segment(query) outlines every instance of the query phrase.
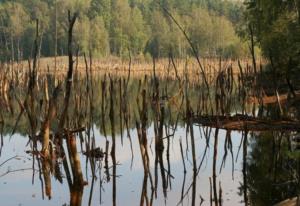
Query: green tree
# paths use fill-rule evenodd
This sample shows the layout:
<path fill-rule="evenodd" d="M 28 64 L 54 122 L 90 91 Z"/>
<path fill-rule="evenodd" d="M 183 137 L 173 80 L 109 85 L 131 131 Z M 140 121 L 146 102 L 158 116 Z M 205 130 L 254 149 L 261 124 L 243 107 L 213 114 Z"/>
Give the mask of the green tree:
<path fill-rule="evenodd" d="M 129 46 L 129 42 L 128 29 L 130 29 L 130 16 L 131 10 L 128 1 L 118 0 L 114 0 L 112 4 L 112 17 L 110 35 L 110 43 L 111 53 L 116 55 L 120 55 L 121 56 L 128 51 Z"/>
<path fill-rule="evenodd" d="M 95 18 L 98 16 L 102 16 L 103 20 L 105 24 L 105 27 L 109 29 L 112 16 L 111 18 L 111 0 L 92 0 L 91 3 L 89 14 L 88 14 L 90 18 Z"/>
<path fill-rule="evenodd" d="M 6 37 L 10 38 L 10 46 L 11 58 L 14 62 L 15 56 L 16 53 L 17 55 L 17 59 L 19 60 L 21 56 L 21 39 L 26 29 L 26 26 L 28 26 L 29 20 L 29 16 L 25 10 L 22 4 L 13 2 L 7 2 L 2 5 L 2 10 L 0 14 L 1 15 L 2 23 L 3 24 L 2 29 Z M 15 44 L 17 44 L 17 48 L 15 50 Z"/>
<path fill-rule="evenodd" d="M 187 21 L 187 30 L 190 36 L 191 41 L 198 50 L 199 54 L 203 56 L 210 56 L 210 49 L 213 48 L 212 46 L 214 42 L 213 35 L 213 23 L 212 19 L 207 10 L 199 8 L 194 8 L 191 12 L 191 14 L 186 21 Z"/>
<path fill-rule="evenodd" d="M 127 29 L 128 32 L 130 48 L 131 52 L 135 55 L 141 55 L 145 47 L 147 39 L 147 35 L 146 33 L 148 30 L 144 21 L 141 11 L 136 7 L 135 7 L 131 9 L 130 22 L 128 30 Z"/>
<path fill-rule="evenodd" d="M 240 3 L 231 1 L 215 0 L 194 0 L 190 1 L 172 0 L 83 0 L 0 0 L 0 41 L 1 45 L 0 50 L 2 58 L 10 57 L 14 60 L 16 55 L 20 59 L 23 51 L 25 59 L 31 55 L 31 50 L 35 34 L 35 19 L 39 19 L 39 30 L 41 37 L 40 51 L 42 56 L 66 55 L 67 47 L 68 9 L 71 13 L 79 12 L 79 20 L 76 24 L 76 32 L 75 36 L 80 50 L 86 52 L 91 51 L 102 56 L 108 54 L 128 57 L 129 49 L 133 55 L 140 55 L 148 52 L 157 57 L 167 57 L 170 52 L 177 57 L 189 55 L 189 47 L 182 33 L 161 7 L 162 6 L 168 10 L 184 28 L 202 55 L 206 56 L 236 54 L 241 45 L 233 29 L 240 19 Z M 289 36 L 295 38 L 295 32 L 289 32 Z M 285 24 L 283 20 L 278 22 Z M 291 31 L 289 25 L 287 29 Z M 280 38 L 275 36 L 271 38 Z"/>
<path fill-rule="evenodd" d="M 106 30 L 104 21 L 102 17 L 97 17 L 93 19 L 92 18 L 90 25 L 90 30 L 91 34 L 90 37 L 89 46 L 95 55 L 100 56 L 104 56 L 108 55 L 110 50 L 109 45 L 109 38 L 108 31 Z"/>
<path fill-rule="evenodd" d="M 298 1 L 289 0 L 283 1 L 277 1 L 267 0 L 263 1 L 255 0 L 248 0 L 246 3 L 247 8 L 245 17 L 247 22 L 245 27 L 243 28 L 245 37 L 249 39 L 252 37 L 248 34 L 252 34 L 255 41 L 261 48 L 264 55 L 272 61 L 273 68 L 284 73 L 293 70 L 299 70 L 300 56 L 300 34 L 299 7 Z"/>
<path fill-rule="evenodd" d="M 170 29 L 168 24 L 166 20 L 162 14 L 158 11 L 154 11 L 152 15 L 150 25 L 152 33 L 151 32 L 151 37 L 147 43 L 146 52 L 149 52 L 153 57 L 158 58 L 156 57 L 166 56 L 168 53 L 167 49 L 169 40 L 168 36 Z"/>
<path fill-rule="evenodd" d="M 80 52 L 88 54 L 90 52 L 95 56 L 105 56 L 108 54 L 109 50 L 108 38 L 108 34 L 105 28 L 103 18 L 98 16 L 99 17 L 97 17 L 93 19 L 88 19 L 88 17 L 81 18 L 78 23 L 79 24 L 76 24 L 74 29 L 75 39 L 79 48 Z"/>

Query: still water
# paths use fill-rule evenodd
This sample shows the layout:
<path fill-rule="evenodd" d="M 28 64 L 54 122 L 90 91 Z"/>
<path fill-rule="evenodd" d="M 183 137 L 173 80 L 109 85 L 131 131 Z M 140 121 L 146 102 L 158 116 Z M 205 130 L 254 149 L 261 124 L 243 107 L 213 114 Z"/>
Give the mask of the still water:
<path fill-rule="evenodd" d="M 36 172 L 34 184 L 32 186 L 32 179 L 33 171 L 29 169 L 30 170 L 13 172 L 1 177 L 1 201 L 8 205 L 68 205 L 69 199 L 67 182 L 61 184 L 52 177 L 52 188 L 53 192 L 51 200 L 43 200 L 42 195 L 41 184 L 38 172 Z M 139 205 L 143 186 L 144 172 L 138 143 L 137 134 L 132 134 L 133 153 L 134 157 L 132 157 L 129 140 L 125 138 L 122 146 L 119 136 L 117 142 L 116 154 L 117 162 L 117 205 Z M 183 148 L 186 148 L 184 128 L 178 128 L 175 136 L 171 139 L 170 148 L 170 172 L 171 176 L 166 198 L 163 194 L 160 177 L 158 180 L 159 184 L 157 195 L 157 199 L 154 200 L 154 205 L 176 205 L 180 203 L 181 199 L 182 189 L 186 192 L 193 180 L 192 175 L 191 151 L 183 151 L 186 159 L 187 174 L 184 178 L 183 162 L 181 157 L 179 140 L 183 139 Z M 239 193 L 243 179 L 242 172 L 242 155 L 241 153 L 234 164 L 234 173 L 232 178 L 232 161 L 229 156 L 225 166 L 217 177 L 221 184 L 223 192 L 224 205 L 242 205 L 243 198 Z M 18 157 L 8 162 L 1 167 L 1 174 L 8 171 L 32 168 L 32 157 L 24 152 L 31 149 L 27 145 L 28 139 L 20 135 L 14 135 L 11 139 L 7 136 L 4 137 L 4 147 L 2 151 L 1 159 L 5 160 L 16 155 Z M 207 155 L 204 159 L 202 167 L 197 178 L 197 201 L 200 205 L 201 197 L 204 199 L 203 205 L 209 205 L 210 191 L 209 177 L 212 177 L 213 142 L 210 141 Z M 111 182 L 106 182 L 103 168 L 97 171 L 97 181 L 95 182 L 92 200 L 92 205 L 100 205 L 100 174 L 103 182 L 101 205 L 112 205 L 112 186 Z M 195 139 L 197 151 L 197 162 L 201 162 L 204 152 L 206 144 L 206 140 L 200 137 L 200 132 L 195 132 Z M 225 132 L 223 130 L 219 135 L 220 141 L 218 148 L 219 153 L 217 165 L 219 171 L 224 153 Z M 232 133 L 234 160 L 236 157 L 240 142 L 241 134 L 237 133 Z M 103 149 L 107 140 L 95 129 L 96 145 Z M 87 206 L 91 188 L 90 184 L 84 188 L 82 204 Z M 149 145 L 150 155 L 151 171 L 154 171 L 154 157 L 153 144 Z M 191 194 L 187 194 L 182 203 L 184 205 L 190 205 L 191 201 Z M 154 135 L 150 127 L 148 133 L 150 142 L 153 142 Z M 89 167 L 85 179 L 91 181 L 92 175 Z M 86 159 L 84 155 L 81 155 L 82 168 L 86 168 L 85 163 Z M 151 194 L 151 189 L 149 184 L 149 197 Z M 195 131 L 202 129 L 195 126 Z M 167 163 L 166 154 L 163 160 Z M 137 133 L 131 129 L 131 133 Z M 183 182 L 185 177 L 185 185 Z"/>
<path fill-rule="evenodd" d="M 160 91 L 160 108 L 165 107 L 164 116 L 152 105 L 155 94 L 153 83 L 149 80 L 133 80 L 129 82 L 127 95 L 122 95 L 122 81 L 115 80 L 115 90 L 110 90 L 108 81 L 104 83 L 98 79 L 92 82 L 88 90 L 84 83 L 74 86 L 73 95 L 69 108 L 68 125 L 74 129 L 80 126 L 85 126 L 84 130 L 75 134 L 77 150 L 84 182 L 83 193 L 79 192 L 79 200 L 76 205 L 226 205 L 230 206 L 241 205 L 270 205 L 299 194 L 299 152 L 290 149 L 289 140 L 295 133 L 285 132 L 264 132 L 228 131 L 205 127 L 195 124 L 190 125 L 186 120 L 185 99 L 189 96 L 191 108 L 195 112 L 199 110 L 198 101 L 202 100 L 200 89 L 195 85 L 190 85 L 186 91 L 178 94 L 180 86 L 175 82 L 161 82 L 156 91 Z M 68 153 L 64 156 L 52 158 L 56 166 L 50 169 L 50 181 L 46 180 L 47 176 L 43 167 L 43 156 L 34 152 L 33 147 L 40 151 L 43 144 L 38 140 L 36 147 L 32 142 L 29 130 L 29 126 L 25 115 L 21 119 L 15 134 L 10 135 L 18 115 L 16 110 L 13 115 L 2 111 L 5 120 L 2 126 L 2 147 L 0 159 L 0 193 L 1 205 L 73 205 L 71 191 L 76 185 L 68 184 L 67 175 L 62 160 L 67 159 L 69 165 L 72 169 L 73 162 Z M 147 141 L 146 148 L 142 149 L 138 133 L 139 124 L 146 108 L 147 123 L 144 127 Z M 163 149 L 158 155 L 155 144 L 157 135 L 161 137 Z M 239 112 L 238 100 L 231 100 L 231 112 Z M 142 157 L 146 149 L 149 163 L 149 173 L 145 167 Z M 146 93 L 146 100 L 147 106 L 141 109 L 142 93 L 143 88 Z M 94 150 L 99 147 L 98 155 L 87 155 L 87 150 Z M 57 128 L 57 120 L 53 120 L 51 128 L 54 132 Z M 43 119 L 43 109 L 39 109 L 38 119 Z M 115 145 L 115 155 L 112 155 L 112 145 Z M 67 152 L 68 148 L 64 140 L 63 147 Z M 22 94 L 22 88 L 13 92 Z M 57 105 L 61 105 L 62 99 L 59 99 Z M 165 101 L 171 97 L 175 97 L 170 101 Z M 50 194 L 45 191 L 49 189 L 50 182 Z M 127 105 L 125 111 L 122 105 Z M 130 113 L 129 118 L 124 114 Z M 16 105 L 16 101 L 11 104 Z M 184 93 L 185 97 L 181 98 Z"/>

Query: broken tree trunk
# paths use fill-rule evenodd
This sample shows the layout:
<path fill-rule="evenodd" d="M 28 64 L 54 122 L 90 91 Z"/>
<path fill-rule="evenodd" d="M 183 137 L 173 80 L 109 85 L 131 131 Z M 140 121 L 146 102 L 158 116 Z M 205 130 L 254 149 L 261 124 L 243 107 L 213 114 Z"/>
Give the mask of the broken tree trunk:
<path fill-rule="evenodd" d="M 75 13 L 72 18 L 69 10 L 68 17 L 69 21 L 68 40 L 68 51 L 69 63 L 69 67 L 66 82 L 66 92 L 64 100 L 63 110 L 59 124 L 59 131 L 63 131 L 62 130 L 64 127 L 65 122 L 69 105 L 70 95 L 71 97 L 71 91 L 73 76 L 73 62 L 74 64 L 73 57 L 73 51 L 72 47 L 73 37 L 73 28 L 76 20 L 78 16 L 78 13 Z"/>
<path fill-rule="evenodd" d="M 288 101 L 289 95 L 287 92 L 286 94 L 282 94 L 278 96 L 277 94 L 272 96 L 263 96 L 262 98 L 262 102 L 264 105 L 269 104 L 276 104 L 279 100 L 282 104 L 283 103 L 287 101 Z M 256 97 L 250 96 L 247 100 L 248 103 L 256 103 L 256 104 L 260 103 L 260 99 Z M 295 94 L 294 98 L 295 100 L 300 99 L 300 91 L 298 90 L 294 92 Z"/>
<path fill-rule="evenodd" d="M 232 130 L 245 131 L 243 130 L 252 131 L 300 131 L 300 122 L 287 119 L 272 120 L 261 118 L 252 117 L 247 115 L 237 114 L 233 116 L 199 116 L 193 118 L 193 123 L 202 124 L 200 125 L 211 127 L 223 129 L 228 130 Z"/>

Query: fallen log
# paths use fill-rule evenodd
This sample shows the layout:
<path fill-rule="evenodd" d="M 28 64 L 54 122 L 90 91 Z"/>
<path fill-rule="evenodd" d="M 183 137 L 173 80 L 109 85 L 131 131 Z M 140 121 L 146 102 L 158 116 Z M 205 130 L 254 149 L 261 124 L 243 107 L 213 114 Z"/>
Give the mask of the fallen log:
<path fill-rule="evenodd" d="M 300 131 L 300 122 L 288 119 L 283 119 L 275 120 L 260 118 L 253 117 L 246 115 L 237 114 L 233 116 L 201 116 L 193 117 L 193 123 L 198 124 L 205 126 L 222 129 L 229 130 L 246 131 L 244 130 L 251 131 Z"/>
<path fill-rule="evenodd" d="M 300 198 L 298 197 L 293 197 L 295 198 L 288 199 L 281 202 L 273 206 L 299 206 L 300 204 Z"/>
<path fill-rule="evenodd" d="M 272 95 L 274 96 L 263 96 L 261 99 L 257 97 L 251 96 L 247 98 L 247 103 L 254 103 L 256 104 L 263 103 L 264 105 L 269 104 L 276 104 L 277 102 L 277 95 Z M 278 96 L 279 101 L 283 103 L 287 101 L 289 99 L 289 95 L 286 93 L 287 94 L 282 94 Z M 294 98 L 295 100 L 300 99 L 300 91 L 299 90 L 294 92 L 296 96 Z"/>

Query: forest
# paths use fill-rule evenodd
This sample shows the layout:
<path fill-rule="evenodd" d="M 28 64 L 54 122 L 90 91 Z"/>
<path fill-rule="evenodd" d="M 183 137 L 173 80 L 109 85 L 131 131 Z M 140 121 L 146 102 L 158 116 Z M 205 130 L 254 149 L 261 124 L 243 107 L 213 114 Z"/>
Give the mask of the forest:
<path fill-rule="evenodd" d="M 167 15 L 163 12 L 162 7 L 168 10 L 184 28 L 189 35 L 192 42 L 203 57 L 216 57 L 220 56 L 237 58 L 247 56 L 248 52 L 247 44 L 238 37 L 236 29 L 242 20 L 242 10 L 243 6 L 241 2 L 216 0 L 194 0 L 190 1 L 172 0 L 132 0 L 126 1 L 120 0 L 18 0 L 13 1 L 0 0 L 0 55 L 2 60 L 16 60 L 27 59 L 32 53 L 32 46 L 35 35 L 35 20 L 39 19 L 40 41 L 39 50 L 40 56 L 44 57 L 57 55 L 62 56 L 67 54 L 67 10 L 80 13 L 79 19 L 74 29 L 74 34 L 77 48 L 81 54 L 91 52 L 94 56 L 103 57 L 112 55 L 127 58 L 130 52 L 132 56 L 147 56 L 168 57 L 170 53 L 179 58 L 191 54 L 189 46 L 182 33 Z"/>
<path fill-rule="evenodd" d="M 79 19 L 74 29 L 76 48 L 80 54 L 91 53 L 97 57 L 117 56 L 128 59 L 129 54 L 135 57 L 145 58 L 156 57 L 167 57 L 171 54 L 176 57 L 184 57 L 192 54 L 191 49 L 182 32 L 163 9 L 167 10 L 183 28 L 201 57 L 248 58 L 255 52 L 256 57 L 262 55 L 273 63 L 280 70 L 285 70 L 289 67 L 295 68 L 299 67 L 300 30 L 299 1 L 292 0 L 278 1 L 266 0 L 262 1 L 256 0 L 237 1 L 229 0 L 192 0 L 188 1 L 174 0 L 78 0 L 0 0 L 0 61 L 29 59 L 32 55 L 32 47 L 35 35 L 35 20 L 38 19 L 40 27 L 39 56 L 43 57 L 56 56 L 63 56 L 67 54 L 67 10 L 80 13 Z"/>

